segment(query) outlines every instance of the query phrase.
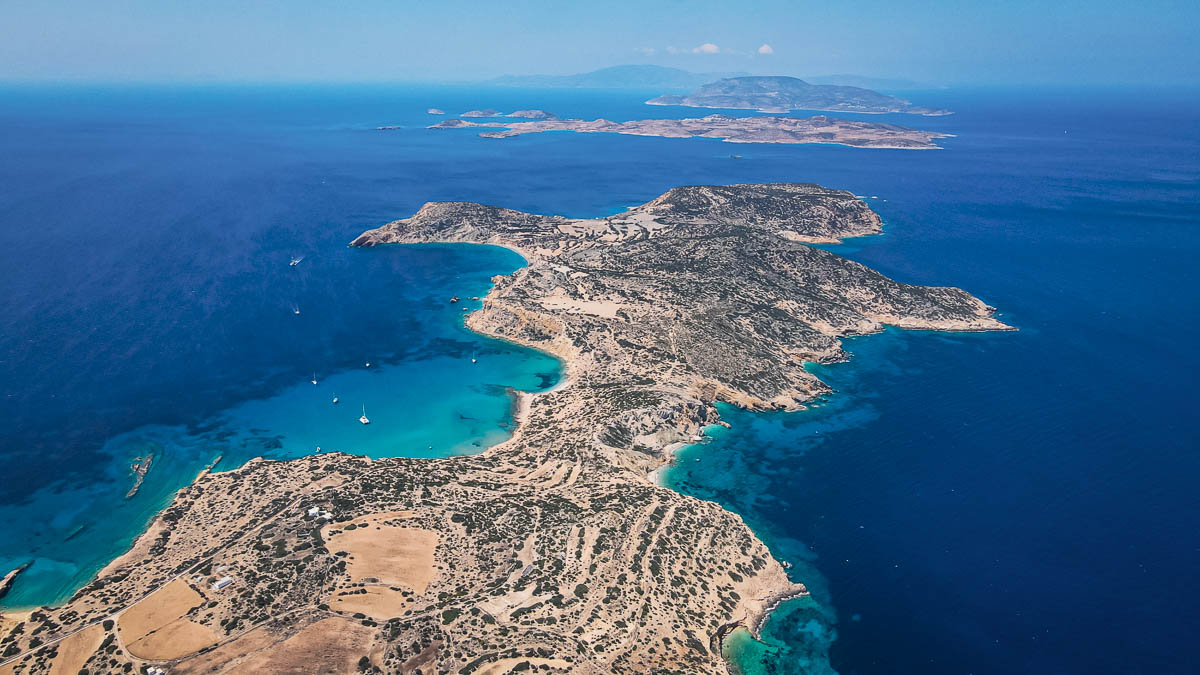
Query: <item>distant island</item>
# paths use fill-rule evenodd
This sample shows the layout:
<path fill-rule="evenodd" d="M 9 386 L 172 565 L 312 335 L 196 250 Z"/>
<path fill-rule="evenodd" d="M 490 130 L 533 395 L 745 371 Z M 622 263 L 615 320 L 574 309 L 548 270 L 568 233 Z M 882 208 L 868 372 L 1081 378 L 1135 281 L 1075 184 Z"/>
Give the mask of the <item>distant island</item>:
<path fill-rule="evenodd" d="M 945 87 L 939 85 L 919 82 L 906 79 L 864 76 L 851 74 L 833 74 L 835 75 L 811 76 L 805 76 L 800 78 L 811 84 L 822 85 L 836 85 L 858 87 L 880 91 L 904 91 L 941 89 Z"/>
<path fill-rule="evenodd" d="M 495 117 L 500 115 L 499 111 L 492 109 L 481 109 L 477 110 L 472 110 L 461 113 L 459 117 L 470 118 L 480 118 Z"/>
<path fill-rule="evenodd" d="M 200 674 L 217 672 L 446 673 L 477 675 L 514 672 L 597 673 L 726 672 L 722 643 L 734 629 L 756 633 L 780 601 L 807 593 L 740 517 L 712 503 L 659 487 L 654 476 L 680 446 L 702 440 L 708 426 L 721 423 L 718 400 L 757 410 L 795 410 L 830 390 L 806 365 L 847 360 L 840 338 L 898 328 L 963 331 L 1008 329 L 985 303 L 958 288 L 903 284 L 832 252 L 806 244 L 879 233 L 881 218 L 851 193 L 810 183 L 677 187 L 642 205 L 601 219 L 569 219 L 468 202 L 428 202 L 414 215 L 362 233 L 351 246 L 459 242 L 504 246 L 523 254 L 528 266 L 500 278 L 466 325 L 484 334 L 546 351 L 563 359 L 565 385 L 538 394 L 516 394 L 514 436 L 478 455 L 435 459 L 382 458 L 326 453 L 289 461 L 256 460 L 222 473 L 205 472 L 177 494 L 132 547 L 63 605 L 1 617 L 0 672 Z"/>
<path fill-rule="evenodd" d="M 706 84 L 688 94 L 664 94 L 645 102 L 652 105 L 676 105 L 705 108 L 750 109 L 768 113 L 784 113 L 794 110 L 813 110 L 862 113 L 906 113 L 930 116 L 949 115 L 951 111 L 914 106 L 907 100 L 860 87 L 811 84 L 798 78 L 777 76 L 749 76 L 728 78 Z"/>
<path fill-rule="evenodd" d="M 548 112 L 544 110 L 536 109 L 525 109 L 515 111 L 503 116 L 512 118 L 535 119 L 557 119 L 557 115 Z"/>
<path fill-rule="evenodd" d="M 676 138 L 716 138 L 735 143 L 781 143 L 792 144 L 823 143 L 865 148 L 918 149 L 940 149 L 934 141 L 951 135 L 890 124 L 840 119 L 823 116 L 804 118 L 780 117 L 733 117 L 717 114 L 695 119 L 658 119 L 617 122 L 601 119 L 594 120 L 560 119 L 544 111 L 520 111 L 504 116 L 491 110 L 491 117 L 516 117 L 539 120 L 522 122 L 494 121 L 470 121 L 463 119 L 450 119 L 428 126 L 432 129 L 448 129 L 470 127 L 495 128 L 500 130 L 481 132 L 480 136 L 488 138 L 506 138 L 525 134 L 552 131 L 572 131 L 582 133 L 609 133 Z M 397 127 L 378 127 L 385 130 Z"/>
<path fill-rule="evenodd" d="M 745 75 L 749 73 L 695 73 L 680 69 L 653 65 L 620 65 L 601 69 L 585 73 L 568 75 L 508 75 L 490 80 L 486 84 L 501 86 L 537 88 L 634 88 L 657 89 L 691 89 L 719 79 Z"/>
<path fill-rule="evenodd" d="M 561 75 L 507 75 L 482 82 L 487 85 L 536 88 L 619 88 L 692 89 L 723 79 L 752 76 L 747 72 L 707 72 L 697 73 L 682 69 L 648 64 L 614 66 L 584 73 Z M 874 77 L 851 74 L 805 76 L 803 79 L 810 84 L 851 86 L 877 90 L 898 91 L 940 88 L 935 85 L 923 84 L 908 79 Z"/>

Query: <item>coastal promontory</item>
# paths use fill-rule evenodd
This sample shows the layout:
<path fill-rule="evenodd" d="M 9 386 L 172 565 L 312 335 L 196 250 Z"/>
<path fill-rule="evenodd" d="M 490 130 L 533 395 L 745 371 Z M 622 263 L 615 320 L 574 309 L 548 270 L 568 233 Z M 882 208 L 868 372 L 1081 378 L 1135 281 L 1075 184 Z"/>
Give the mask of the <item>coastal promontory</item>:
<path fill-rule="evenodd" d="M 379 459 L 328 453 L 290 461 L 256 460 L 229 472 L 204 474 L 177 495 L 133 547 L 60 608 L 42 608 L 6 624 L 0 642 L 0 673 L 149 671 L 192 673 L 280 672 L 493 673 L 527 670 L 582 673 L 725 672 L 720 642 L 736 626 L 756 633 L 777 602 L 807 592 L 736 514 L 660 486 L 651 478 L 680 444 L 695 442 L 719 419 L 718 400 L 754 409 L 795 410 L 830 390 L 804 367 L 846 359 L 839 338 L 876 332 L 887 326 L 954 331 L 1006 330 L 988 305 L 959 288 L 903 284 L 811 243 L 879 233 L 881 218 L 852 193 L 810 183 L 676 187 L 649 202 L 608 217 L 576 220 L 469 202 L 429 202 L 412 216 L 363 233 L 351 246 L 456 242 L 504 246 L 522 253 L 529 265 L 503 277 L 465 322 L 482 333 L 550 352 L 563 360 L 565 385 L 539 394 L 516 394 L 514 437 L 476 456 L 435 459 Z"/>

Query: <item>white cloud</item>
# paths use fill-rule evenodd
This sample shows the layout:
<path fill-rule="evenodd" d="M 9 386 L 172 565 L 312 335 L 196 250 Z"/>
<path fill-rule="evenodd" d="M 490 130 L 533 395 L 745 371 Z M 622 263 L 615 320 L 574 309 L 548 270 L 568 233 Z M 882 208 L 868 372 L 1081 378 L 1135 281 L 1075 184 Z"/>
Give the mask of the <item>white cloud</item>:
<path fill-rule="evenodd" d="M 653 56 L 658 51 L 652 47 L 640 47 L 635 49 L 635 51 L 645 56 Z"/>
<path fill-rule="evenodd" d="M 681 53 L 680 49 L 674 46 L 669 46 L 665 48 L 668 53 L 673 55 Z"/>
<path fill-rule="evenodd" d="M 720 47 L 712 43 L 705 43 L 692 49 L 692 53 L 699 54 L 716 54 L 720 52 Z"/>
<path fill-rule="evenodd" d="M 764 44 L 757 49 L 758 54 L 767 55 L 774 53 L 774 49 L 768 44 Z"/>

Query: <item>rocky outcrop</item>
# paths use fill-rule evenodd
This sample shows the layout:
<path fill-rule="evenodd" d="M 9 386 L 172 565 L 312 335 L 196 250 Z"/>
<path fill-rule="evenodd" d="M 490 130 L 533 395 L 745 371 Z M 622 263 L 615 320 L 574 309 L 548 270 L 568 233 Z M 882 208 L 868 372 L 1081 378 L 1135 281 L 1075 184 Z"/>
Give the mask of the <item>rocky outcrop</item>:
<path fill-rule="evenodd" d="M 0 599 L 6 596 L 11 589 L 16 579 L 23 571 L 29 567 L 31 563 L 25 563 L 7 573 L 3 578 L 0 578 Z"/>

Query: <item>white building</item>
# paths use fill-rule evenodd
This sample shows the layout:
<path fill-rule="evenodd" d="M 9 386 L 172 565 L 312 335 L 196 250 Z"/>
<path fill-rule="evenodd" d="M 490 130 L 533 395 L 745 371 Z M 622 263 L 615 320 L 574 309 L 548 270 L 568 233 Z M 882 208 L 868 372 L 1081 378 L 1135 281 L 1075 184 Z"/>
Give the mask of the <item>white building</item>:
<path fill-rule="evenodd" d="M 212 586 L 212 590 L 218 591 L 228 586 L 233 583 L 233 578 L 229 576 L 226 576 L 215 582 Z"/>

